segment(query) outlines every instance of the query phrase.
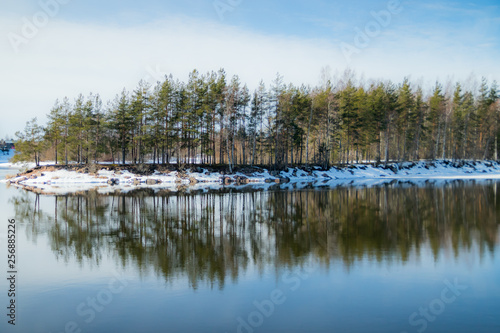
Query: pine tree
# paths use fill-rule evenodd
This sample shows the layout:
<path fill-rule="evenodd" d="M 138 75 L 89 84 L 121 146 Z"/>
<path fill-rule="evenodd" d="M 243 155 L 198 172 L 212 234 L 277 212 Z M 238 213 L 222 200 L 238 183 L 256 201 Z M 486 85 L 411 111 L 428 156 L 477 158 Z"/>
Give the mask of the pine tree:
<path fill-rule="evenodd" d="M 467 115 L 464 108 L 464 98 L 461 87 L 460 83 L 457 83 L 453 96 L 452 103 L 452 128 L 451 135 L 452 133 L 453 159 L 458 159 L 461 155 L 464 150 L 464 142 L 466 123 L 466 119 Z"/>
<path fill-rule="evenodd" d="M 22 162 L 34 160 L 37 167 L 40 165 L 41 158 L 41 154 L 44 149 L 44 128 L 39 125 L 36 117 L 26 123 L 25 127 L 24 132 L 16 132 L 17 139 L 15 142 L 16 149 L 18 153 L 13 157 L 13 162 Z"/>
<path fill-rule="evenodd" d="M 48 123 L 46 129 L 46 140 L 50 142 L 54 150 L 54 154 L 55 164 L 58 164 L 58 149 L 63 137 L 64 125 L 64 120 L 62 114 L 62 107 L 57 99 L 55 103 L 48 116 Z"/>
<path fill-rule="evenodd" d="M 108 121 L 110 129 L 113 131 L 113 137 L 110 141 L 112 151 L 121 150 L 122 160 L 122 164 L 126 164 L 126 158 L 132 142 L 133 135 L 135 124 L 135 115 L 132 113 L 128 95 L 125 89 L 124 89 L 121 94 L 116 96 L 113 104 L 108 114 Z"/>
<path fill-rule="evenodd" d="M 263 81 L 261 81 L 258 88 L 254 92 L 252 100 L 251 110 L 248 124 L 249 128 L 249 134 L 252 139 L 252 150 L 251 165 L 255 164 L 257 160 L 257 156 L 260 156 L 261 158 L 260 162 L 263 163 L 262 156 L 263 152 L 262 148 L 264 143 L 264 136 L 263 127 L 265 110 L 266 102 L 266 90 L 265 85 Z M 259 145 L 259 153 L 256 157 L 257 147 L 257 142 Z"/>
<path fill-rule="evenodd" d="M 390 141 L 394 125 L 393 123 L 397 117 L 399 107 L 398 102 L 398 97 L 397 92 L 395 86 L 391 83 L 385 85 L 384 103 L 383 104 L 385 108 L 385 133 L 385 165 L 390 161 Z"/>
<path fill-rule="evenodd" d="M 343 78 L 332 83 L 326 74 L 320 87 L 285 85 L 279 73 L 268 91 L 262 81 L 251 97 L 246 85 L 235 75 L 227 84 L 225 71 L 221 70 L 203 75 L 196 70 L 191 72 L 187 84 L 169 76 L 152 88 L 142 80 L 130 96 L 125 90 L 104 108 L 99 95 L 78 96 L 72 104 L 68 98 L 54 104 L 48 115 L 48 122 L 44 131 L 33 121 L 18 137 L 19 158 L 40 162 L 42 155 L 59 162 L 92 163 L 108 158 L 143 163 L 149 158 L 155 163 L 168 163 L 175 157 L 178 162 L 227 163 L 231 170 L 238 164 L 266 164 L 281 169 L 292 163 L 317 163 L 326 168 L 333 162 L 349 163 L 363 159 L 380 162 L 415 160 L 422 158 L 498 158 L 499 122 L 499 94 L 496 82 L 490 84 L 483 78 L 478 91 L 464 90 L 461 84 L 447 84 L 446 92 L 438 81 L 430 96 L 424 96 L 420 86 L 415 86 L 406 78 L 399 86 L 389 82 L 366 85 L 357 83 L 354 74 L 348 71 Z M 37 135 L 43 131 L 42 139 Z"/>
<path fill-rule="evenodd" d="M 416 116 L 414 95 L 413 95 L 408 78 L 405 78 L 403 83 L 399 89 L 398 94 L 398 98 L 399 110 L 396 123 L 397 131 L 397 143 L 398 160 L 402 159 L 405 162 L 408 158 L 409 145 L 413 142 L 415 135 L 415 130 Z"/>
<path fill-rule="evenodd" d="M 415 137 L 413 146 L 411 149 L 413 152 L 413 160 L 420 160 L 421 143 L 425 137 L 426 130 L 425 123 L 425 119 L 428 108 L 428 105 L 424 102 L 422 88 L 418 87 L 416 94 L 415 105 L 415 126 L 414 133 Z"/>
<path fill-rule="evenodd" d="M 358 143 L 359 136 L 358 129 L 359 104 L 357 98 L 357 90 L 354 86 L 351 81 L 349 81 L 346 88 L 340 91 L 338 95 L 340 115 L 342 119 L 343 128 L 345 135 L 345 142 L 346 142 L 343 154 L 345 156 L 342 160 L 349 164 L 351 160 L 351 152 L 354 145 Z"/>
<path fill-rule="evenodd" d="M 442 89 L 442 85 L 436 81 L 436 83 L 433 94 L 429 101 L 429 111 L 427 119 L 428 124 L 430 129 L 429 146 L 428 146 L 430 158 L 435 159 L 438 155 L 439 151 L 439 145 L 442 135 L 442 130 L 444 126 L 446 101 Z"/>

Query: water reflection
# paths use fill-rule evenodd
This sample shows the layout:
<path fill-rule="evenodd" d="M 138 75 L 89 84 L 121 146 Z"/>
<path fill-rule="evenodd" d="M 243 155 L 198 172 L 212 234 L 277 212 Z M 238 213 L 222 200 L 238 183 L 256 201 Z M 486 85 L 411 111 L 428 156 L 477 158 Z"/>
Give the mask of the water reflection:
<path fill-rule="evenodd" d="M 500 207 L 496 182 L 477 184 L 473 182 L 454 181 L 443 186 L 407 186 L 399 183 L 373 187 L 343 187 L 332 189 L 312 189 L 296 191 L 262 191 L 240 192 L 229 191 L 208 193 L 184 194 L 143 190 L 121 195 L 99 195 L 95 190 L 76 195 L 48 196 L 23 191 L 10 199 L 20 220 L 31 222 L 26 229 L 27 236 L 35 242 L 41 233 L 49 236 L 51 249 L 60 261 L 89 260 L 99 266 L 103 256 L 111 257 L 124 266 L 132 265 L 142 272 L 152 270 L 169 282 L 179 276 L 186 276 L 195 290 L 202 281 L 222 289 L 229 280 L 236 281 L 240 273 L 248 269 L 249 265 L 263 271 L 266 266 L 293 267 L 305 265 L 310 258 L 328 265 L 334 260 L 341 260 L 348 269 L 360 260 L 369 260 L 376 263 L 391 262 L 405 263 L 413 257 L 418 257 L 423 247 L 431 249 L 436 261 L 442 251 L 450 251 L 455 256 L 476 246 L 481 258 L 487 251 L 492 254 L 498 242 L 498 211 Z"/>

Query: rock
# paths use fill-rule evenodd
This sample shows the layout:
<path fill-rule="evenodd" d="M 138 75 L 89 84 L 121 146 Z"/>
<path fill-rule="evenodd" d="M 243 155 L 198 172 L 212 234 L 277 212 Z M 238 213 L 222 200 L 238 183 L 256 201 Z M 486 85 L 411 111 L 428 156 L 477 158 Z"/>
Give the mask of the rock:
<path fill-rule="evenodd" d="M 155 185 L 159 183 L 160 182 L 156 179 L 147 179 L 146 181 L 146 185 Z"/>
<path fill-rule="evenodd" d="M 286 177 L 280 177 L 279 180 L 280 183 L 288 183 L 290 182 L 290 178 Z"/>
<path fill-rule="evenodd" d="M 265 179 L 265 183 L 270 183 L 274 182 L 274 180 L 270 178 L 266 178 L 268 179 Z"/>
<path fill-rule="evenodd" d="M 189 180 L 191 185 L 199 183 L 199 182 L 196 178 L 192 177 L 190 177 Z"/>
<path fill-rule="evenodd" d="M 115 178 L 111 178 L 106 182 L 110 185 L 117 185 L 119 182 L 119 180 Z"/>
<path fill-rule="evenodd" d="M 141 184 L 141 180 L 137 178 L 133 179 L 133 185 L 137 185 L 136 186 Z"/>
<path fill-rule="evenodd" d="M 234 180 L 229 177 L 224 177 L 223 180 L 223 184 L 226 185 L 230 185 L 233 181 Z"/>
<path fill-rule="evenodd" d="M 15 184 L 18 184 L 28 179 L 26 177 L 22 177 L 20 178 L 16 180 L 15 179 Z"/>
<path fill-rule="evenodd" d="M 241 176 L 237 176 L 236 179 L 236 183 L 239 184 L 248 184 L 249 182 L 248 178 Z"/>
<path fill-rule="evenodd" d="M 183 192 L 187 191 L 188 187 L 185 185 L 181 185 L 177 186 L 177 191 L 179 192 Z"/>

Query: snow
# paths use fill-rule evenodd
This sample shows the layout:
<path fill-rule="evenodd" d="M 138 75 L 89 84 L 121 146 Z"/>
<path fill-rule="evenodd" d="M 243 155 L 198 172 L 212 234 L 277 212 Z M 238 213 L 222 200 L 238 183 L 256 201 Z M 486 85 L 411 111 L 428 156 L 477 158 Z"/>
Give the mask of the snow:
<path fill-rule="evenodd" d="M 231 175 L 223 175 L 203 169 L 199 172 L 187 172 L 181 175 L 177 172 L 155 173 L 148 176 L 136 175 L 127 171 L 116 171 L 102 170 L 93 175 L 64 170 L 48 171 L 41 173 L 34 172 L 32 177 L 18 176 L 0 181 L 22 187 L 35 188 L 44 193 L 60 194 L 95 189 L 100 193 L 126 192 L 140 188 L 151 188 L 155 190 L 183 191 L 207 191 L 228 187 L 242 189 L 266 189 L 278 184 L 281 189 L 298 189 L 310 187 L 334 187 L 344 185 L 369 186 L 393 181 L 406 182 L 410 184 L 439 183 L 460 179 L 491 180 L 500 179 L 500 163 L 487 161 L 477 162 L 471 161 L 457 162 L 442 161 L 393 164 L 387 166 L 353 165 L 343 168 L 332 167 L 328 170 L 322 170 L 318 167 L 310 168 L 290 168 L 277 174 L 264 169 L 251 174 L 235 173 Z M 8 158 L 0 156 L 0 167 L 16 168 L 6 161 Z M 226 177 L 229 181 L 223 182 Z"/>

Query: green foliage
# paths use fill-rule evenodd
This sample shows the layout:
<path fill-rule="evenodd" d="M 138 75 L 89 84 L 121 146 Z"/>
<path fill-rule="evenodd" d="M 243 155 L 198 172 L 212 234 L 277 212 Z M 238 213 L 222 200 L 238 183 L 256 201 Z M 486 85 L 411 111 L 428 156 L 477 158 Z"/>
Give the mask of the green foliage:
<path fill-rule="evenodd" d="M 365 161 L 382 162 L 416 160 L 423 158 L 450 158 L 457 159 L 498 158 L 499 120 L 499 94 L 496 81 L 490 85 L 484 78 L 477 91 L 465 89 L 464 85 L 447 83 L 447 88 L 437 81 L 429 97 L 424 95 L 423 88 L 406 79 L 399 85 L 388 82 L 357 83 L 351 72 L 346 72 L 341 79 L 327 78 L 322 85 L 314 88 L 287 84 L 279 73 L 268 89 L 263 81 L 252 93 L 237 75 L 227 79 L 225 70 L 203 74 L 195 70 L 190 73 L 187 82 L 176 80 L 170 75 L 152 87 L 142 80 L 131 93 L 124 90 L 105 106 L 98 95 L 78 96 L 72 104 L 68 98 L 56 102 L 49 112 L 47 125 L 43 129 L 35 120 L 29 121 L 24 132 L 18 132 L 16 161 L 34 161 L 39 164 L 43 156 L 59 163 L 93 163 L 101 161 L 142 164 L 149 162 L 165 164 L 174 161 L 180 164 L 202 163 L 211 164 L 227 164 L 231 167 L 240 164 L 266 164 L 282 169 L 291 164 L 314 163 L 327 167 L 334 163 L 347 163 Z"/>
<path fill-rule="evenodd" d="M 25 127 L 24 132 L 16 132 L 17 139 L 15 142 L 16 150 L 17 152 L 12 159 L 12 162 L 21 162 L 34 161 L 39 167 L 41 159 L 41 154 L 45 147 L 44 135 L 44 131 L 43 127 L 39 126 L 37 122 L 37 118 L 33 118 L 33 119 L 27 122 Z"/>

